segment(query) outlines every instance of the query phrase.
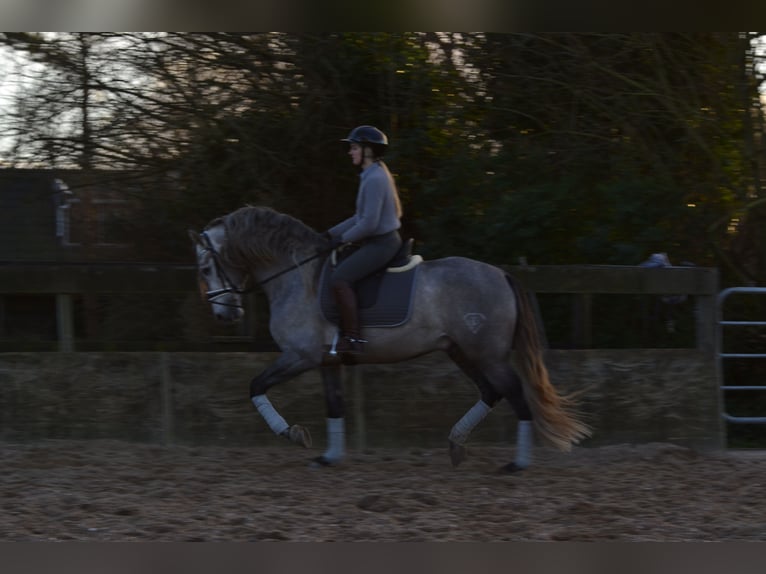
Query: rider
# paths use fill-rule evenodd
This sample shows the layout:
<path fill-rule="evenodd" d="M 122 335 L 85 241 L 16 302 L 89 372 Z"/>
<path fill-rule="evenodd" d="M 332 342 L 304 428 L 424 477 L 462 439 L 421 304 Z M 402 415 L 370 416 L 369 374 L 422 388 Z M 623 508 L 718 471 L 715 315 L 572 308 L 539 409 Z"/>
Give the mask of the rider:
<path fill-rule="evenodd" d="M 386 265 L 402 245 L 400 233 L 402 210 L 396 186 L 392 176 L 382 159 L 388 146 L 388 138 L 381 130 L 369 125 L 355 127 L 346 138 L 340 141 L 348 143 L 352 164 L 361 168 L 360 182 L 356 199 L 356 214 L 327 230 L 334 247 L 347 243 L 359 244 L 360 248 L 339 264 L 335 269 L 331 278 L 332 289 L 340 314 L 341 338 L 336 347 L 337 352 L 357 354 L 361 352 L 360 328 L 355 283 Z"/>

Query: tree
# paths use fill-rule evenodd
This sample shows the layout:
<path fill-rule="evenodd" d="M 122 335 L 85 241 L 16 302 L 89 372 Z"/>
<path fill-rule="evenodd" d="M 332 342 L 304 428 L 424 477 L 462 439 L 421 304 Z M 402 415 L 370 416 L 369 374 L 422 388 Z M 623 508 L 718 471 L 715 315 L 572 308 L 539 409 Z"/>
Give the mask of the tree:
<path fill-rule="evenodd" d="M 415 235 L 427 256 L 456 253 L 508 263 L 523 255 L 538 263 L 636 263 L 657 249 L 708 266 L 722 262 L 757 281 L 766 263 L 759 258 L 758 215 L 763 164 L 762 115 L 758 109 L 755 58 L 749 36 L 733 33 L 477 34 L 413 33 L 188 33 L 1 35 L 3 41 L 46 65 L 14 115 L 14 134 L 27 134 L 18 147 L 17 162 L 43 158 L 48 165 L 74 164 L 96 168 L 132 168 L 154 183 L 135 192 L 146 212 L 133 223 L 139 251 L 161 258 L 188 258 L 185 231 L 246 203 L 263 203 L 294 214 L 317 228 L 325 228 L 352 211 L 356 177 L 337 141 L 356 125 L 371 122 L 388 133 L 392 141 L 390 159 L 405 205 L 405 232 Z M 736 216 L 742 221 L 733 234 L 727 231 Z"/>
<path fill-rule="evenodd" d="M 669 251 L 675 259 L 688 259 L 711 266 L 717 262 L 707 227 L 741 201 L 754 175 L 745 165 L 747 126 L 740 92 L 735 88 L 753 74 L 739 65 L 744 43 L 737 34 L 662 34 L 490 34 L 466 56 L 481 71 L 489 94 L 481 128 L 488 134 L 481 161 L 470 155 L 468 161 L 483 168 L 465 169 L 468 162 L 456 163 L 438 186 L 460 173 L 486 174 L 481 183 L 473 182 L 471 198 L 462 198 L 456 212 L 465 234 L 477 237 L 475 244 L 488 246 L 483 253 L 497 260 L 514 261 L 519 255 L 533 255 L 537 263 L 636 263 L 655 250 Z M 438 215 L 434 228 L 444 226 Z"/>

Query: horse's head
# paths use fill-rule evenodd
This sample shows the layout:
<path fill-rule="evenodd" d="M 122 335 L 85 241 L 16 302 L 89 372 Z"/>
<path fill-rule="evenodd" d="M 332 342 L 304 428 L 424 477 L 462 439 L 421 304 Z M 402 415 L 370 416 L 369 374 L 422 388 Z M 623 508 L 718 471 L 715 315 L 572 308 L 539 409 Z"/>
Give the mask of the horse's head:
<path fill-rule="evenodd" d="M 226 238 L 224 224 L 220 222 L 209 226 L 201 233 L 190 230 L 189 235 L 194 244 L 197 262 L 199 287 L 202 298 L 210 303 L 213 314 L 220 321 L 230 323 L 240 321 L 244 315 L 244 308 L 242 302 L 242 295 L 245 291 L 244 286 L 247 276 L 242 270 L 226 264 L 225 259 L 221 256 Z"/>

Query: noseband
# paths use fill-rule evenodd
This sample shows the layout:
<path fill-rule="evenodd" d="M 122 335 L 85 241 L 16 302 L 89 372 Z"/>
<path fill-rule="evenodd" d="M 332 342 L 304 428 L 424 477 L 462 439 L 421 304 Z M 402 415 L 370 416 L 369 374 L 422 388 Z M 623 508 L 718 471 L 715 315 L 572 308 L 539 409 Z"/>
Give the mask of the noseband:
<path fill-rule="evenodd" d="M 232 293 L 240 295 L 250 292 L 252 288 L 246 289 L 234 286 L 234 283 L 228 277 L 220 260 L 220 255 L 215 249 L 207 233 L 204 231 L 199 235 L 204 242 L 202 253 L 207 252 L 211 253 L 216 273 L 224 286 L 220 289 L 210 290 L 206 291 L 206 298 L 208 302 L 224 306 L 229 306 L 239 308 L 243 308 L 243 304 L 233 304 L 216 301 L 216 299 L 224 295 Z"/>

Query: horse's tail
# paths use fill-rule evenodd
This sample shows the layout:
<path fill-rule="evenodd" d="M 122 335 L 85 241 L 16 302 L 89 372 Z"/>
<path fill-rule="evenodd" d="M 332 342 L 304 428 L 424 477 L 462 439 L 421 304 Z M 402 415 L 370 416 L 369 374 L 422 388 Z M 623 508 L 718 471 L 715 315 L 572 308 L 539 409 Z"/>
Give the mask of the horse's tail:
<path fill-rule="evenodd" d="M 512 275 L 506 274 L 506 278 L 516 298 L 518 315 L 514 332 L 514 347 L 517 352 L 516 362 L 520 370 L 525 398 L 531 410 L 535 429 L 542 439 L 561 450 L 567 451 L 571 449 L 571 445 L 590 435 L 592 430 L 579 419 L 575 411 L 576 403 L 572 396 L 561 396 L 550 382 L 543 356 L 543 352 L 535 314 L 525 289 Z"/>

